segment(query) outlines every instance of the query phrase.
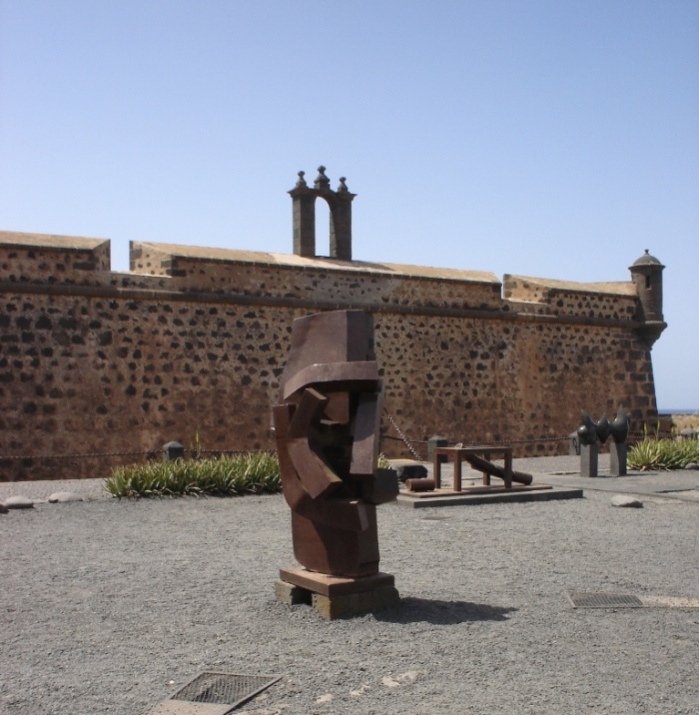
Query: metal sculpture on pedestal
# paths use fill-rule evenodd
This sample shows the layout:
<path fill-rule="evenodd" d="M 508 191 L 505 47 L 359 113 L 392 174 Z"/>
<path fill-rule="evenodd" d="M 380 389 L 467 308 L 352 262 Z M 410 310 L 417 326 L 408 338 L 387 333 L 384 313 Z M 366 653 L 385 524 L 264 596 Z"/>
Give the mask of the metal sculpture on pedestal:
<path fill-rule="evenodd" d="M 598 477 L 598 462 L 599 446 L 604 444 L 611 435 L 613 442 L 610 447 L 610 476 L 623 476 L 627 474 L 627 448 L 626 441 L 629 429 L 630 419 L 623 407 L 620 407 L 615 418 L 611 423 L 605 413 L 596 423 L 586 410 L 582 410 L 583 423 L 577 430 L 580 445 L 581 471 L 581 476 Z"/>
<path fill-rule="evenodd" d="M 290 352 L 282 378 L 282 402 L 274 408 L 274 425 L 284 496 L 291 510 L 294 555 L 304 569 L 282 569 L 277 587 L 278 598 L 289 603 L 303 600 L 304 592 L 312 594 L 314 606 L 329 618 L 342 614 L 395 603 L 398 599 L 391 575 L 379 573 L 379 555 L 375 505 L 394 500 L 399 490 L 395 472 L 377 469 L 379 427 L 382 405 L 383 387 L 373 352 L 373 327 L 370 315 L 356 309 L 315 314 L 295 320 L 292 327 Z"/>

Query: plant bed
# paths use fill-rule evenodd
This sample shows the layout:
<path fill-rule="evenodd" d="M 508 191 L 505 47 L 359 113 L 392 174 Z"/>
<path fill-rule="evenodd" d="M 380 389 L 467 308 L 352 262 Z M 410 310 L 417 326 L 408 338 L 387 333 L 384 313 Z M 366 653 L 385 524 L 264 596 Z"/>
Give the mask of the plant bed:
<path fill-rule="evenodd" d="M 647 438 L 635 444 L 629 449 L 627 462 L 629 468 L 641 471 L 654 471 L 678 469 L 682 469 L 691 463 L 699 463 L 699 440 L 687 440 L 657 439 Z"/>
<path fill-rule="evenodd" d="M 130 498 L 164 496 L 240 496 L 248 494 L 276 493 L 282 491 L 277 455 L 269 452 L 254 452 L 208 459 L 188 460 L 180 459 L 169 461 L 129 465 L 114 469 L 111 476 L 105 480 L 104 489 L 113 496 Z"/>

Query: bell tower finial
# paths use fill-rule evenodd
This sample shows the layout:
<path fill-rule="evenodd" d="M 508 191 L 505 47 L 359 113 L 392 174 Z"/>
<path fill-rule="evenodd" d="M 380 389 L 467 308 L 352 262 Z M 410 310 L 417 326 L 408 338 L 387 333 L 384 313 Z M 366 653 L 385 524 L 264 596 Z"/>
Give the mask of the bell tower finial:
<path fill-rule="evenodd" d="M 314 187 L 319 190 L 330 190 L 330 182 L 329 178 L 325 174 L 326 168 L 322 165 L 317 168 L 319 173 L 315 180 Z"/>

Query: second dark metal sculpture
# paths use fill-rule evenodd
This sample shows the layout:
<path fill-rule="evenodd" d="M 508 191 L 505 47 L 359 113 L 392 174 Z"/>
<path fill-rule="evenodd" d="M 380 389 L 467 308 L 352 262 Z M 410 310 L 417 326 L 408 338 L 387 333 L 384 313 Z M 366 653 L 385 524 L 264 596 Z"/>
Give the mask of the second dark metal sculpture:
<path fill-rule="evenodd" d="M 626 440 L 629 432 L 630 418 L 621 405 L 615 418 L 611 423 L 605 413 L 596 423 L 587 411 L 582 411 L 583 424 L 578 428 L 577 433 L 579 439 L 581 462 L 581 476 L 598 477 L 598 457 L 599 445 L 603 445 L 611 435 L 613 441 L 610 448 L 610 476 L 624 476 L 627 472 L 627 449 Z"/>

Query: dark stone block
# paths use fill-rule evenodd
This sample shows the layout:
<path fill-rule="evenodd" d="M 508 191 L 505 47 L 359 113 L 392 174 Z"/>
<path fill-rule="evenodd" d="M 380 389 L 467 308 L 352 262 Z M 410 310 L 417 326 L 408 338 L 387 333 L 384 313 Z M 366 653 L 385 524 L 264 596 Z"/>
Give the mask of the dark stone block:
<path fill-rule="evenodd" d="M 176 441 L 167 442 L 163 447 L 163 457 L 165 461 L 171 461 L 184 458 L 184 448 L 182 444 Z"/>
<path fill-rule="evenodd" d="M 397 460 L 397 463 L 393 465 L 399 481 L 404 483 L 409 479 L 423 479 L 428 477 L 428 471 L 426 467 L 420 463 L 414 462 L 407 463 L 409 460 Z"/>
<path fill-rule="evenodd" d="M 625 476 L 627 473 L 627 447 L 626 443 L 620 443 L 612 442 L 610 446 L 610 476 Z"/>
<path fill-rule="evenodd" d="M 446 438 L 436 435 L 428 439 L 427 443 L 428 447 L 428 461 L 432 462 L 434 457 L 434 449 L 440 447 L 448 447 L 448 441 Z M 440 463 L 446 463 L 448 457 L 444 456 L 440 456 Z"/>
<path fill-rule="evenodd" d="M 581 466 L 581 476 L 588 477 L 598 477 L 598 457 L 599 449 L 597 443 L 594 444 L 581 444 L 580 448 Z"/>

